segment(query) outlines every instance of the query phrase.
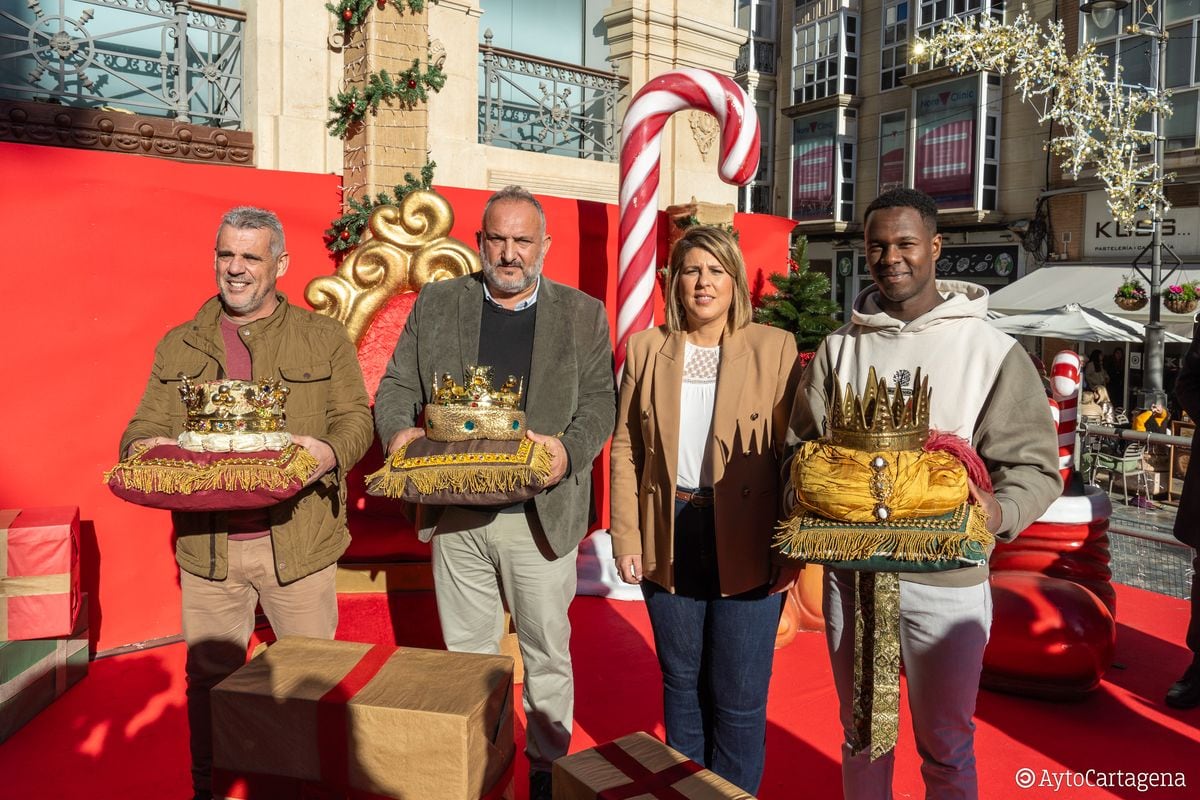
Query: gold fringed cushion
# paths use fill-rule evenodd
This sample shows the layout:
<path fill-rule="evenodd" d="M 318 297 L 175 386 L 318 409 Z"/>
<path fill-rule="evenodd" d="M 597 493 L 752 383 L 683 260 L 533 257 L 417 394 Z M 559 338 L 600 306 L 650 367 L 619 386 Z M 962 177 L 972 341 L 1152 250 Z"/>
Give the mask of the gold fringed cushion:
<path fill-rule="evenodd" d="M 985 564 L 994 536 L 988 531 L 986 515 L 976 505 L 965 501 L 949 513 L 937 516 L 862 523 L 837 521 L 807 512 L 799 511 L 779 525 L 772 546 L 783 559 L 823 564 L 842 569 L 881 572 L 924 572 L 941 571 Z"/>
<path fill-rule="evenodd" d="M 303 488 L 306 480 L 318 466 L 317 459 L 300 445 L 292 444 L 281 450 L 267 450 L 250 453 L 193 452 L 174 445 L 162 445 L 136 453 L 124 459 L 104 475 L 112 492 L 126 501 L 150 507 L 175 511 L 228 511 L 264 508 L 291 498 Z"/>
<path fill-rule="evenodd" d="M 550 476 L 551 456 L 545 446 L 527 439 L 504 441 L 480 439 L 452 442 L 438 442 L 423 436 L 396 450 L 379 471 L 367 476 L 367 493 L 429 505 L 508 505 L 532 498 L 544 488 Z"/>
<path fill-rule="evenodd" d="M 864 451 L 831 444 L 826 441 L 809 441 L 801 446 L 792 462 L 792 477 L 798 508 L 831 519 L 853 522 L 874 522 L 877 518 L 875 509 L 882 502 L 889 506 L 889 519 L 938 516 L 950 513 L 968 498 L 967 471 L 952 454 L 944 451 L 928 452 L 920 450 L 885 451 Z M 882 466 L 873 466 L 878 458 Z"/>

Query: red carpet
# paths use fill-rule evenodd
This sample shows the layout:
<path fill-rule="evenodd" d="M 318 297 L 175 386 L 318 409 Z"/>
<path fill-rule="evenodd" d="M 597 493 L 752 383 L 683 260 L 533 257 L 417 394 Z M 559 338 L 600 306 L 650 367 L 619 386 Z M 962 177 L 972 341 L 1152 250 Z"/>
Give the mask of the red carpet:
<path fill-rule="evenodd" d="M 1187 619 L 1187 603 L 1123 586 L 1118 587 L 1120 615 L 1117 661 L 1099 690 L 1080 703 L 1060 704 L 982 692 L 979 699 L 977 748 L 982 794 L 989 798 L 1178 798 L 1195 797 L 1200 783 L 1200 710 L 1174 713 L 1160 702 L 1167 687 L 1185 667 L 1189 656 L 1180 644 Z M 0 799 L 11 800 L 189 798 L 181 644 L 93 662 L 90 675 L 0 747 Z M 662 736 L 658 673 L 643 605 L 584 597 L 572 605 L 577 696 L 575 750 L 640 729 Z M 770 700 L 767 769 L 760 797 L 764 800 L 840 797 L 834 698 L 821 635 L 802 633 L 792 645 L 778 652 Z M 429 594 L 396 594 L 385 615 L 381 596 L 343 596 L 341 638 L 374 641 L 390 636 L 404 645 L 439 646 L 433 600 Z M 1014 777 L 1020 768 L 1032 769 L 1037 779 L 1072 769 L 1081 781 L 1087 772 L 1184 772 L 1187 789 L 1104 788 L 1083 786 L 1017 788 Z M 895 788 L 897 799 L 924 796 L 911 736 L 902 723 Z M 519 755 L 516 774 L 522 777 L 527 765 Z M 517 796 L 524 799 L 526 786 L 518 779 Z M 523 741 L 523 728 L 517 727 L 518 751 Z"/>

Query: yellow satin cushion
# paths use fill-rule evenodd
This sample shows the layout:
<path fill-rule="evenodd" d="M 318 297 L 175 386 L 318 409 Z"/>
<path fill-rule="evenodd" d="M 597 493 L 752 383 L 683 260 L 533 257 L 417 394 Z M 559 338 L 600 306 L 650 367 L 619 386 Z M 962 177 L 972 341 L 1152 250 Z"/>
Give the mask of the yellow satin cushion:
<path fill-rule="evenodd" d="M 792 464 L 792 478 L 796 493 L 797 507 L 832 520 L 848 522 L 877 522 L 875 509 L 881 502 L 889 508 L 888 518 L 896 520 L 943 515 L 952 512 L 968 499 L 967 471 L 960 462 L 948 452 L 900 451 L 867 452 L 836 446 L 824 441 L 810 441 L 801 445 Z M 872 466 L 876 458 L 882 458 L 884 464 L 880 470 Z"/>

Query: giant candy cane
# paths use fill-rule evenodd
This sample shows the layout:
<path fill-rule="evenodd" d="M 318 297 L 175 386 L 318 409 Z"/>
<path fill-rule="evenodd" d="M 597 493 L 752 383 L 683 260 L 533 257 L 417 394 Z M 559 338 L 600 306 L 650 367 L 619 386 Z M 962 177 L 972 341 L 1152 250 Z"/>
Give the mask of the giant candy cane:
<path fill-rule="evenodd" d="M 713 114 L 718 120 L 721 136 L 719 175 L 726 183 L 746 185 L 756 173 L 759 159 L 759 123 L 751 100 L 743 89 L 727 78 L 705 70 L 687 68 L 668 72 L 651 80 L 637 93 L 629 107 L 622 128 L 619 242 L 619 270 L 616 360 L 618 375 L 623 364 L 628 336 L 653 325 L 653 297 L 657 239 L 656 230 L 662 130 L 672 114 L 683 109 L 697 109 Z"/>
<path fill-rule="evenodd" d="M 1057 354 L 1051 364 L 1050 386 L 1053 399 L 1057 402 L 1059 409 L 1057 424 L 1059 437 L 1059 467 L 1064 483 L 1068 483 L 1074 466 L 1079 391 L 1081 384 L 1081 360 L 1079 354 L 1065 349 Z"/>

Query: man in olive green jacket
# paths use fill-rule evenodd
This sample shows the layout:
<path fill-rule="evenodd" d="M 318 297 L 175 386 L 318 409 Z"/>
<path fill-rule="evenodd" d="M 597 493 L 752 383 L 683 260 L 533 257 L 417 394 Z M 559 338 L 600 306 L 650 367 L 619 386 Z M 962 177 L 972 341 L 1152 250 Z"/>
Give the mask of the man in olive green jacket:
<path fill-rule="evenodd" d="M 192 320 L 173 329 L 159 342 L 145 393 L 119 444 L 122 457 L 137 448 L 172 442 L 183 430 L 186 414 L 178 389 L 183 375 L 195 383 L 224 378 L 245 380 L 278 379 L 289 389 L 286 411 L 288 432 L 319 461 L 304 489 L 291 499 L 257 512 L 175 512 L 176 556 L 181 572 L 183 634 L 187 645 L 187 689 L 195 798 L 211 798 L 212 737 L 208 691 L 244 663 L 256 605 L 260 602 L 277 636 L 296 635 L 332 639 L 338 621 L 334 580 L 336 561 L 348 546 L 345 475 L 366 451 L 373 437 L 372 417 L 355 348 L 341 324 L 288 303 L 274 285 L 289 267 L 281 224 L 272 212 L 242 206 L 226 213 L 218 230 L 214 264 L 219 295 L 207 301 Z"/>

